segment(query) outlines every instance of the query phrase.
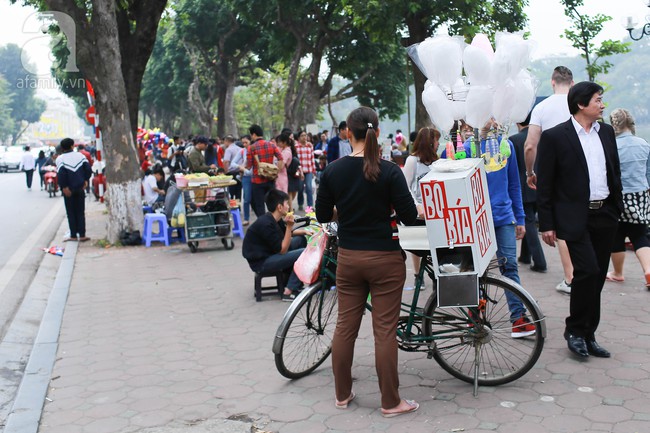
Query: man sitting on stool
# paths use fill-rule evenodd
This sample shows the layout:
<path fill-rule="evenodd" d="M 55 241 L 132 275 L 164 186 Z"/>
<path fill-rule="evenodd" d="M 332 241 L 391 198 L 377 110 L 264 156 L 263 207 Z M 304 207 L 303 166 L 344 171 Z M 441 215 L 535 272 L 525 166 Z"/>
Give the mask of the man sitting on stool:
<path fill-rule="evenodd" d="M 265 203 L 269 211 L 260 217 L 247 229 L 242 248 L 242 254 L 247 260 L 251 269 L 255 272 L 267 274 L 283 271 L 291 272 L 289 279 L 285 287 L 282 297 L 283 301 L 292 302 L 302 284 L 293 270 L 293 265 L 307 245 L 305 236 L 306 230 L 297 230 L 293 233 L 294 217 L 289 206 L 289 196 L 281 190 L 272 189 L 265 195 Z"/>

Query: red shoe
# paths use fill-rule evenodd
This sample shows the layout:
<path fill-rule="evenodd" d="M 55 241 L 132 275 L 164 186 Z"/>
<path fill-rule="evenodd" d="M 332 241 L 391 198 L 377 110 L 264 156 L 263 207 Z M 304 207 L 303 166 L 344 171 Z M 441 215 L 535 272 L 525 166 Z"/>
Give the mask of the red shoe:
<path fill-rule="evenodd" d="M 511 337 L 514 338 L 521 338 L 526 337 L 532 335 L 536 333 L 536 329 L 534 325 L 530 322 L 528 318 L 523 316 L 517 320 L 513 323 Z"/>

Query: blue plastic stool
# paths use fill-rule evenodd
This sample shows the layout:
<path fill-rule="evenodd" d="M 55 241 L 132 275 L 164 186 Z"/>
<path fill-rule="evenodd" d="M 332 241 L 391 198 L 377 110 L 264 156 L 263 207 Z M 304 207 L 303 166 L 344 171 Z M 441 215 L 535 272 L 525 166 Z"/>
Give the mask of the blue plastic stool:
<path fill-rule="evenodd" d="M 176 241 L 183 243 L 187 242 L 186 241 L 185 235 L 185 231 L 184 227 L 171 227 L 171 225 L 168 229 L 168 233 L 169 241 L 170 243 Z M 175 230 L 177 234 L 177 236 L 173 238 L 173 234 Z"/>
<path fill-rule="evenodd" d="M 152 242 L 156 241 L 159 242 L 164 242 L 165 246 L 169 246 L 169 235 L 166 214 L 149 213 L 144 215 L 144 220 L 143 237 L 142 241 L 146 247 L 150 247 Z M 158 222 L 159 231 L 155 235 L 153 232 L 153 224 Z"/>
<path fill-rule="evenodd" d="M 234 236 L 238 235 L 239 237 L 243 239 L 245 235 L 242 224 L 240 210 L 237 206 L 236 208 L 231 208 L 231 213 L 233 220 L 233 227 L 232 232 Z"/>

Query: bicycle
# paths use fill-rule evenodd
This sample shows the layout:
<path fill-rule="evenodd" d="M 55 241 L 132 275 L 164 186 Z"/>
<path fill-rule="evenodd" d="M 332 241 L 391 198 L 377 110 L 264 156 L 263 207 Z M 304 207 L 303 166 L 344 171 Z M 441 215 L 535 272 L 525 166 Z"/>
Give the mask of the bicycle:
<path fill-rule="evenodd" d="M 519 285 L 507 278 L 488 272 L 499 265 L 495 259 L 479 279 L 479 301 L 477 306 L 467 307 L 438 308 L 435 274 L 430 251 L 408 250 L 422 257 L 411 303 L 402 302 L 402 311 L 407 314 L 400 316 L 397 331 L 398 345 L 401 350 L 425 352 L 429 359 L 433 358 L 442 368 L 456 378 L 474 385 L 474 396 L 480 386 L 495 386 L 511 382 L 526 374 L 535 364 L 542 351 L 546 334 L 545 318 L 533 298 Z M 273 349 L 277 370 L 285 377 L 292 379 L 304 377 L 320 366 L 329 356 L 338 311 L 335 285 L 337 249 L 336 225 L 330 224 L 323 227 L 328 237 L 318 282 L 305 288 L 287 310 L 274 338 Z M 510 334 L 512 326 L 505 293 L 510 293 L 521 300 L 536 331 L 531 337 L 513 339 Z M 424 307 L 417 307 L 426 274 L 433 282 L 433 290 Z M 367 310 L 372 311 L 371 299 L 366 304 Z"/>

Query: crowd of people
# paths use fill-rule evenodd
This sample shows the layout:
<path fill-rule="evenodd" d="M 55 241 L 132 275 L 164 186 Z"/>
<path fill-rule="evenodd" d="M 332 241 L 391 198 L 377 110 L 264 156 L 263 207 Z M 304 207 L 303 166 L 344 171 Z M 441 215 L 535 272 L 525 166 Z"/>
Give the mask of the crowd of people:
<path fill-rule="evenodd" d="M 550 76 L 554 94 L 536 105 L 525 120 L 517 124 L 517 134 L 488 138 L 491 133 L 505 134 L 506 129 L 492 122 L 476 127 L 460 120 L 446 136 L 459 134 L 465 156 L 481 157 L 490 138 L 507 144 L 509 157 L 501 170 L 489 171 L 487 179 L 501 273 L 520 284 L 518 265 L 527 264 L 533 272 L 547 272 L 547 264 L 540 240 L 559 249 L 564 277 L 555 289 L 571 296 L 564 334 L 570 352 L 581 358 L 611 356 L 610 352 L 597 342 L 596 335 L 600 319 L 602 289 L 605 281 L 624 282 L 623 268 L 627 238 L 633 247 L 650 290 L 650 243 L 646 234 L 650 208 L 650 144 L 635 135 L 634 117 L 627 109 L 613 109 L 609 118 L 611 126 L 604 121 L 603 87 L 591 82 L 574 83 L 570 69 L 559 65 Z M 429 172 L 430 164 L 448 155 L 439 146 L 442 132 L 428 126 L 410 135 L 409 151 L 403 169 L 381 158 L 378 118 L 373 110 L 363 107 L 353 111 L 339 126 L 338 134 L 328 140 L 326 134 L 321 134 L 314 145 L 308 144 L 310 166 L 314 159 L 312 152 L 327 150 L 325 169 L 319 168 L 316 216 L 320 222 L 338 221 L 339 250 L 336 283 L 339 301 L 339 315 L 332 345 L 332 361 L 335 380 L 335 406 L 344 410 L 355 397 L 350 374 L 355 342 L 368 294 L 372 295 L 376 364 L 384 417 L 417 411 L 418 403 L 401 398 L 398 391 L 396 329 L 402 293 L 406 279 L 404 259 L 393 232 L 395 215 L 406 225 L 424 224 L 419 180 Z M 269 211 L 278 227 L 267 252 L 254 258 L 258 261 L 290 253 L 297 259 L 303 244 L 288 248 L 293 223 L 292 204 L 297 189 L 283 179 L 278 185 L 289 193 L 269 202 Z M 524 338 L 536 333 L 521 302 L 508 298 L 513 338 Z M 297 149 L 307 141 L 300 133 L 297 145 L 285 132 L 279 140 L 280 155 L 275 157 L 286 169 L 297 156 L 301 168 L 306 166 Z M 245 242 L 243 253 L 253 268 L 249 253 L 253 245 L 267 242 L 261 230 L 255 238 Z M 283 296 L 287 300 L 301 288 L 294 278 Z M 268 185 L 268 198 L 277 193 L 276 185 Z M 266 150 L 267 161 L 273 161 L 273 149 Z M 400 144 L 407 140 L 398 132 Z M 610 259 L 614 270 L 607 273 Z M 288 270 L 296 259 L 290 259 L 287 265 Z M 517 255 L 517 239 L 522 241 Z"/>

